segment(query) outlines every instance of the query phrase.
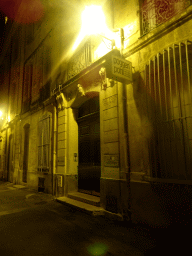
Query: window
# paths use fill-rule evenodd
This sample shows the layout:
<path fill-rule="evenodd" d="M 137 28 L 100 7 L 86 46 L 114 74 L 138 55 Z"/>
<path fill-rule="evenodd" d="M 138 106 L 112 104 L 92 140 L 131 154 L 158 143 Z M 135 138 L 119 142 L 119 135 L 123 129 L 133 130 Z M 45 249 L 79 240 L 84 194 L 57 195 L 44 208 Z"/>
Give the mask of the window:
<path fill-rule="evenodd" d="M 17 92 L 16 94 L 17 89 L 17 85 L 16 82 L 13 82 L 10 89 L 10 100 L 11 98 L 10 103 L 10 108 L 11 112 L 14 112 L 16 110 L 17 106 L 16 107 L 17 102 L 16 100 Z"/>
<path fill-rule="evenodd" d="M 39 21 L 34 23 L 27 24 L 26 27 L 25 33 L 26 39 L 26 44 L 28 44 L 32 43 L 33 39 L 34 40 L 36 32 L 37 32 L 40 27 L 42 23 L 42 20 Z"/>
<path fill-rule="evenodd" d="M 5 78 L 4 74 L 5 70 L 4 72 L 4 66 L 2 65 L 0 65 L 0 85 L 2 86 L 4 84 L 4 80 Z"/>
<path fill-rule="evenodd" d="M 43 50 L 43 46 L 40 46 L 34 55 L 32 56 L 31 60 L 33 64 L 33 69 L 32 84 L 31 101 L 32 103 L 36 102 L 39 98 L 39 90 L 42 88 L 43 84 Z"/>
<path fill-rule="evenodd" d="M 30 103 L 31 99 L 31 94 L 32 78 L 32 65 L 31 63 L 27 63 L 25 64 L 24 73 L 24 78 L 23 93 L 23 97 L 22 112 L 25 112 L 29 110 Z"/>
<path fill-rule="evenodd" d="M 19 48 L 20 41 L 19 43 L 21 36 L 21 31 L 19 27 L 13 36 L 11 44 L 12 56 L 12 63 L 16 63 L 14 62 L 18 59 L 19 55 L 20 47 Z"/>
<path fill-rule="evenodd" d="M 32 23 L 33 24 L 28 24 L 26 27 L 25 34 L 26 32 L 26 44 L 29 44 L 33 41 L 34 37 L 34 24 Z"/>
<path fill-rule="evenodd" d="M 25 112 L 29 110 L 31 104 L 35 105 L 38 102 L 42 102 L 49 98 L 50 96 L 51 76 L 50 72 L 51 68 L 51 61 L 50 48 L 48 51 L 46 46 L 41 45 L 25 64 L 24 69 L 24 75 L 23 96 L 23 110 L 21 111 Z"/>
<path fill-rule="evenodd" d="M 27 182 L 28 164 L 28 160 L 29 150 L 29 141 L 30 125 L 28 124 L 27 123 L 24 127 L 24 147 L 23 162 L 23 182 Z"/>
<path fill-rule="evenodd" d="M 170 1 L 164 0 L 143 0 L 142 2 L 141 11 L 142 29 L 142 33 L 143 35 L 147 33 L 161 24 L 167 21 L 182 11 L 187 7 L 190 5 L 190 0 L 168 0 Z"/>
<path fill-rule="evenodd" d="M 44 114 L 39 121 L 38 128 L 38 171 L 44 172 L 48 172 L 49 170 L 49 163 L 50 155 L 49 157 L 50 151 L 50 122 L 51 116 L 47 114 Z"/>

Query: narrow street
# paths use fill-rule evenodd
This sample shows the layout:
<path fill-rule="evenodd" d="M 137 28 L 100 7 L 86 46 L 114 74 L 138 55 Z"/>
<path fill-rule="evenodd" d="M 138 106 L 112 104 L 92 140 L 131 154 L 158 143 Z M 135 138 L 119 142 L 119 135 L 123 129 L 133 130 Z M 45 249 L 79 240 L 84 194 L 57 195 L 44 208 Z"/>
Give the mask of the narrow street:
<path fill-rule="evenodd" d="M 130 226 L 126 225 L 122 222 L 115 222 L 100 216 L 94 217 L 90 215 L 83 213 L 76 209 L 66 206 L 55 201 L 51 195 L 36 192 L 8 183 L 0 185 L 0 229 L 1 233 L 0 238 L 0 255 L 6 256 L 53 255 L 75 256 L 98 255 L 114 256 L 133 255 L 163 255 L 170 255 L 170 253 L 175 251 L 176 246 L 178 245 L 175 239 L 175 249 L 167 247 L 167 244 L 171 245 L 171 237 L 169 243 L 166 243 L 167 237 L 162 238 L 163 244 L 158 241 L 158 237 L 162 235 L 161 231 L 152 231 L 148 229 L 137 226 Z"/>

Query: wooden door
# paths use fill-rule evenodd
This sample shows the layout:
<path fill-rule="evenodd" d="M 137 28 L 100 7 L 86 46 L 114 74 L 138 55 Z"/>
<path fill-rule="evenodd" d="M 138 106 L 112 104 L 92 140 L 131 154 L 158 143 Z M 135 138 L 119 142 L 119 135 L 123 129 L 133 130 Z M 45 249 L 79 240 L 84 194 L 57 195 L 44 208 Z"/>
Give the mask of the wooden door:
<path fill-rule="evenodd" d="M 79 155 L 78 178 L 78 185 L 79 191 L 91 194 L 99 195 L 100 189 L 101 164 L 100 153 L 100 120 L 99 111 L 95 111 L 96 109 L 90 107 L 89 113 L 85 115 L 80 117 L 78 121 L 79 135 Z M 87 109 L 90 104 L 95 104 L 92 102 L 86 103 Z M 99 99 L 95 99 L 95 101 L 97 100 Z M 92 109 L 92 113 L 90 113 L 91 111 Z"/>

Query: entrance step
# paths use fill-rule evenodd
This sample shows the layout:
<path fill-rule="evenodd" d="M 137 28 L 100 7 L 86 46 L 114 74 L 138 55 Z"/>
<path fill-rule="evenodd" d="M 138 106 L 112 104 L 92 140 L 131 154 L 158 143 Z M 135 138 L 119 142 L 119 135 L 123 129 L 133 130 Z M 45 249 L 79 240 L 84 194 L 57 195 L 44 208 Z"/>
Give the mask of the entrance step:
<path fill-rule="evenodd" d="M 55 200 L 63 204 L 68 205 L 75 208 L 87 213 L 95 216 L 98 215 L 104 215 L 104 209 L 100 207 L 95 206 L 90 204 L 88 204 L 84 202 L 80 201 L 67 197 L 60 197 Z"/>
<path fill-rule="evenodd" d="M 70 198 L 78 201 L 83 202 L 87 204 L 92 205 L 98 207 L 100 207 L 100 197 L 98 197 L 91 195 L 78 192 L 74 192 L 72 193 L 68 193 L 68 198 Z"/>

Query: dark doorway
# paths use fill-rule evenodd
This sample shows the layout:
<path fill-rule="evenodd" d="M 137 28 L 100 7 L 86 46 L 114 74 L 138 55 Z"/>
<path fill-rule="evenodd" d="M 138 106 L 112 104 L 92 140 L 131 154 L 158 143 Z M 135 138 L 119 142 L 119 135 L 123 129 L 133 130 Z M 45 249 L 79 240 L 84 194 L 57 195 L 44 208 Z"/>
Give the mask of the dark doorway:
<path fill-rule="evenodd" d="M 99 97 L 94 97 L 86 102 L 79 108 L 78 121 L 79 151 L 79 155 L 78 178 L 78 188 L 80 192 L 88 193 L 99 196 L 100 190 L 101 163 L 100 154 L 100 126 L 99 103 Z"/>
<path fill-rule="evenodd" d="M 28 124 L 27 123 L 24 127 L 24 149 L 23 164 L 23 182 L 27 182 L 27 178 L 28 164 L 28 160 L 29 144 L 29 133 L 30 125 Z"/>

